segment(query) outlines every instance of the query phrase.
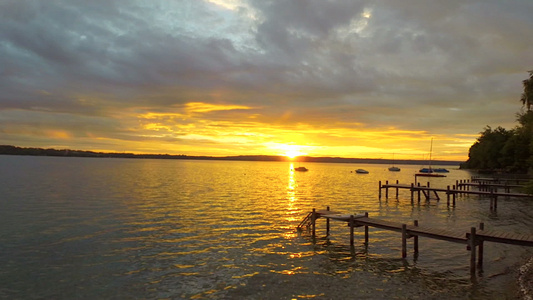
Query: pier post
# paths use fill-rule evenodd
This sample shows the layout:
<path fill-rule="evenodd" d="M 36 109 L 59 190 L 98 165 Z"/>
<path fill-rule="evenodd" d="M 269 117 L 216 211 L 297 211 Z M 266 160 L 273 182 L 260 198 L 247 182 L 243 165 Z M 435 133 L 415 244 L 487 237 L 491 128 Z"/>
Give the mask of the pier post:
<path fill-rule="evenodd" d="M 483 261 L 483 251 L 484 253 L 483 244 L 483 240 L 481 240 L 478 247 L 478 266 L 481 270 L 482 269 Z M 484 230 L 484 224 L 482 221 L 479 225 L 479 229 L 482 230 Z"/>
<path fill-rule="evenodd" d="M 406 224 L 402 224 L 402 258 L 406 258 L 407 254 L 407 235 Z"/>
<path fill-rule="evenodd" d="M 350 246 L 354 247 L 354 216 L 352 215 L 350 215 L 350 221 L 349 219 L 350 225 Z"/>
<path fill-rule="evenodd" d="M 365 232 L 365 245 L 369 246 L 368 245 L 369 241 L 369 228 L 368 226 L 364 226 Z M 369 218 L 368 217 L 368 212 L 365 212 L 365 217 Z"/>
<path fill-rule="evenodd" d="M 421 190 L 419 189 L 417 190 L 418 196 L 418 203 L 420 203 L 421 199 Z M 420 183 L 417 183 L 417 186 L 420 187 Z"/>
<path fill-rule="evenodd" d="M 388 179 L 385 184 L 386 184 L 385 193 L 385 198 L 388 199 L 388 193 L 389 189 L 388 184 Z"/>
<path fill-rule="evenodd" d="M 470 249 L 471 253 L 470 254 L 470 271 L 471 275 L 474 275 L 476 270 L 476 229 L 475 227 L 471 227 L 471 229 L 470 238 L 468 242 Z"/>
<path fill-rule="evenodd" d="M 313 208 L 312 213 L 311 219 L 312 231 L 312 236 L 313 240 L 315 239 L 316 235 L 316 212 L 315 208 Z"/>
<path fill-rule="evenodd" d="M 493 210 L 495 211 L 497 208 L 497 195 L 494 194 L 494 190 L 492 188 L 490 191 L 490 208 L 491 212 Z"/>
<path fill-rule="evenodd" d="M 447 193 L 446 191 L 447 197 L 447 205 L 449 208 L 450 204 L 450 187 L 448 184 L 447 189 Z"/>
<path fill-rule="evenodd" d="M 330 219 L 328 218 L 326 218 L 326 236 L 329 236 L 330 228 Z M 328 205 L 326 210 L 329 211 L 330 211 L 330 207 Z"/>
<path fill-rule="evenodd" d="M 414 204 L 414 183 L 411 183 L 411 187 L 410 191 L 411 197 L 411 204 Z"/>
<path fill-rule="evenodd" d="M 453 207 L 457 206 L 456 205 L 456 199 L 457 193 L 455 192 L 452 193 Z M 455 190 L 455 187 L 452 188 Z"/>
<path fill-rule="evenodd" d="M 419 252 L 418 241 L 418 235 L 415 235 L 414 238 L 414 252 L 416 256 Z M 418 220 L 414 220 L 414 226 L 418 227 Z"/>
<path fill-rule="evenodd" d="M 379 199 L 381 199 L 382 191 L 382 185 L 380 180 L 379 182 Z"/>
<path fill-rule="evenodd" d="M 399 188 L 397 186 L 396 189 L 396 199 L 398 199 Z M 400 184 L 399 183 L 399 180 L 396 180 L 396 185 Z"/>

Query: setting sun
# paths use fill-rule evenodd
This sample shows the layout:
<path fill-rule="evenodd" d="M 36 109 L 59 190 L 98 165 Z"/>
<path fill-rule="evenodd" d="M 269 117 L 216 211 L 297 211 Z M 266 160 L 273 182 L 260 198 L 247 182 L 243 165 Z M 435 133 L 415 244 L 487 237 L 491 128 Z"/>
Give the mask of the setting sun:
<path fill-rule="evenodd" d="M 295 145 L 286 145 L 283 147 L 285 151 L 284 155 L 291 159 L 293 159 L 298 156 L 302 155 L 303 153 L 300 151 L 299 146 Z"/>

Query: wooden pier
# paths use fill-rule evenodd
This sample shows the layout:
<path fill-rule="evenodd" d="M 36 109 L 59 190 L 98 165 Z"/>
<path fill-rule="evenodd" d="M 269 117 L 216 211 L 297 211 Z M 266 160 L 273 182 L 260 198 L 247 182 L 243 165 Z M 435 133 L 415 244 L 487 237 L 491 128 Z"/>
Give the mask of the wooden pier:
<path fill-rule="evenodd" d="M 373 227 L 402 233 L 402 258 L 406 258 L 407 254 L 407 239 L 413 238 L 414 242 L 414 252 L 416 256 L 419 251 L 419 237 L 424 237 L 468 245 L 466 250 L 470 251 L 470 271 L 473 276 L 477 267 L 482 268 L 483 260 L 484 242 L 493 242 L 533 247 L 533 236 L 509 233 L 505 233 L 489 230 L 485 230 L 483 222 L 479 224 L 479 229 L 471 227 L 469 231 L 453 230 L 435 228 L 423 226 L 419 226 L 418 221 L 414 220 L 413 225 L 409 225 L 401 223 L 388 221 L 369 217 L 367 213 L 361 215 L 339 214 L 341 213 L 331 211 L 329 207 L 325 210 L 316 211 L 314 208 L 296 228 L 300 231 L 307 228 L 311 233 L 314 240 L 316 237 L 316 222 L 318 218 L 326 218 L 326 235 L 329 235 L 330 229 L 330 220 L 347 222 L 350 229 L 350 245 L 354 246 L 354 229 L 357 227 L 365 227 L 365 245 L 368 245 L 369 237 L 368 227 Z M 477 248 L 477 265 L 476 262 L 476 246 Z"/>
<path fill-rule="evenodd" d="M 489 178 L 477 177 L 473 176 L 471 179 L 472 182 L 485 183 L 497 183 L 495 184 L 501 183 L 505 184 L 514 183 L 517 185 L 522 185 L 529 182 L 532 179 L 528 178 Z"/>
<path fill-rule="evenodd" d="M 456 204 L 456 199 L 458 195 L 465 194 L 481 195 L 490 197 L 490 209 L 492 210 L 497 208 L 497 203 L 498 197 L 523 197 L 532 198 L 533 195 L 521 193 L 515 193 L 511 192 L 511 188 L 521 187 L 521 185 L 504 184 L 496 183 L 478 182 L 474 183 L 467 180 L 456 181 L 456 184 L 452 186 L 447 185 L 447 188 L 435 188 L 431 187 L 429 182 L 425 185 L 410 183 L 412 184 L 401 184 L 397 181 L 391 184 L 388 181 L 384 184 L 379 180 L 379 197 L 381 200 L 383 188 L 385 191 L 385 198 L 389 199 L 389 189 L 394 189 L 397 197 L 400 189 L 406 189 L 410 191 L 411 195 L 411 203 L 413 203 L 415 198 L 415 193 L 417 196 L 418 202 L 419 204 L 423 195 L 428 202 L 433 194 L 436 200 L 440 200 L 439 192 L 446 194 L 447 200 L 447 205 L 450 206 L 450 202 L 454 207 Z M 497 188 L 503 188 L 505 192 L 499 192 Z M 477 188 L 477 190 L 473 190 L 470 188 Z"/>

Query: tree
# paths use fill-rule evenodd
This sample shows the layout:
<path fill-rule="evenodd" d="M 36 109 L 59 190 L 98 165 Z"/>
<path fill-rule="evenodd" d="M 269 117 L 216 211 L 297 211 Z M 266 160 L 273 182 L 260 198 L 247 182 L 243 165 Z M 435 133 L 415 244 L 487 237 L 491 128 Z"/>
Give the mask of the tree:
<path fill-rule="evenodd" d="M 479 134 L 481 135 L 470 149 L 469 152 L 469 160 L 461 167 L 476 169 L 492 170 L 499 169 L 505 169 L 507 166 L 508 160 L 504 153 L 505 146 L 514 134 L 514 131 L 509 131 L 501 127 L 497 127 L 494 131 L 490 126 L 486 126 L 485 130 Z M 514 155 L 514 151 L 507 149 L 508 154 Z"/>
<path fill-rule="evenodd" d="M 521 101 L 523 105 L 524 106 L 525 106 L 528 112 L 531 111 L 531 107 L 533 104 L 533 70 L 529 71 L 528 70 L 529 75 L 529 79 L 523 80 L 524 91 L 521 96 Z"/>

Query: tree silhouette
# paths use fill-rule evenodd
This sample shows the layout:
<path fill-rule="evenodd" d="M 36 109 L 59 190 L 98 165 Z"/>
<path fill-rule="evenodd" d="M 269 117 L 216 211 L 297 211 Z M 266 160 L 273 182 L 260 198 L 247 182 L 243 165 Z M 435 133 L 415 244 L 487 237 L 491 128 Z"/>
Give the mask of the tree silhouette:
<path fill-rule="evenodd" d="M 533 70 L 529 71 L 528 72 L 530 76 L 529 79 L 523 80 L 524 91 L 521 96 L 521 101 L 524 106 L 526 106 L 527 112 L 531 111 L 531 107 L 533 104 Z"/>

